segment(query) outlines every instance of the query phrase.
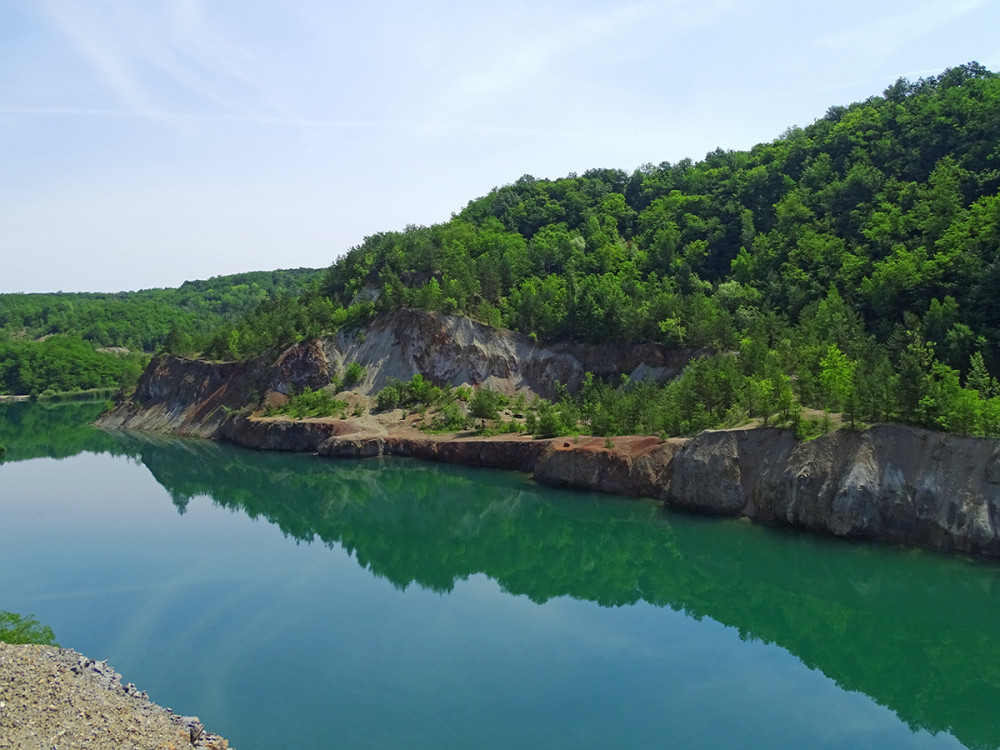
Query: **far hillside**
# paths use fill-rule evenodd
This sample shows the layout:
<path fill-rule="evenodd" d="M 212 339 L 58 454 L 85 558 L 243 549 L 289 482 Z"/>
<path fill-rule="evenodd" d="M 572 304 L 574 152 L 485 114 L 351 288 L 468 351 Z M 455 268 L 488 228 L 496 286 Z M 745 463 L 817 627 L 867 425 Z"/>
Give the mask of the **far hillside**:
<path fill-rule="evenodd" d="M 123 380 L 133 380 L 144 367 L 149 354 L 167 346 L 177 351 L 190 349 L 209 332 L 226 323 L 240 319 L 251 310 L 286 296 L 296 297 L 321 278 L 319 269 L 297 269 L 244 273 L 186 282 L 179 287 L 112 293 L 0 294 L 0 394 L 34 394 L 115 387 Z"/>

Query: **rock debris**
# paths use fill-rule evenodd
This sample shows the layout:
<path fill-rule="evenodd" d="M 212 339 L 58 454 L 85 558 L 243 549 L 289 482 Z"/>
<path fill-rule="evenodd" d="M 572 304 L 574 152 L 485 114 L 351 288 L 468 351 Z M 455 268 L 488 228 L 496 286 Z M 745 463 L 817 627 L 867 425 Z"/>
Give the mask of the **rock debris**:
<path fill-rule="evenodd" d="M 0 642 L 0 749 L 35 750 L 191 750 L 223 750 L 229 747 L 228 741 L 206 731 L 198 718 L 179 716 L 149 701 L 146 693 L 130 683 L 121 685 L 121 676 L 105 661 L 95 661 L 71 650 L 35 645 L 11 645 Z"/>

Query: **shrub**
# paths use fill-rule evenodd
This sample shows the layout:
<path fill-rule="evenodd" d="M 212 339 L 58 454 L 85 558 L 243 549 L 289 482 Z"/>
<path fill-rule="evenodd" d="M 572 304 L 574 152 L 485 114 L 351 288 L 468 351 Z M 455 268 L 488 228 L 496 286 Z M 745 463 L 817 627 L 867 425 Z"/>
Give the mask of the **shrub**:
<path fill-rule="evenodd" d="M 484 386 L 476 390 L 469 404 L 470 414 L 473 418 L 481 420 L 481 425 L 485 425 L 485 420 L 496 420 L 498 417 L 499 401 L 500 394 Z"/>
<path fill-rule="evenodd" d="M 421 374 L 417 373 L 413 377 L 410 383 L 406 385 L 408 401 L 412 403 L 423 404 L 432 404 L 441 393 L 441 389 L 435 387 L 432 382 L 424 378 Z"/>
<path fill-rule="evenodd" d="M 465 428 L 466 424 L 466 420 L 457 404 L 453 402 L 447 404 L 440 409 L 432 424 L 432 428 L 437 430 L 452 431 L 457 431 Z"/>
<path fill-rule="evenodd" d="M 376 396 L 376 406 L 378 410 L 383 411 L 391 410 L 398 407 L 401 399 L 399 390 L 396 386 L 388 385 L 380 390 Z"/>
<path fill-rule="evenodd" d="M 268 416 L 279 414 L 287 415 L 299 419 L 310 417 L 332 416 L 346 407 L 346 403 L 335 399 L 325 390 L 315 390 L 306 388 L 302 393 L 291 397 L 287 403 L 267 412 Z"/>
<path fill-rule="evenodd" d="M 570 432 L 570 426 L 563 420 L 563 416 L 557 408 L 548 402 L 543 401 L 538 405 L 537 414 L 537 419 L 533 433 L 539 437 L 546 438 L 556 437 Z"/>
<path fill-rule="evenodd" d="M 793 425 L 798 440 L 804 442 L 829 433 L 833 427 L 832 422 L 828 414 L 824 414 L 821 418 L 815 418 L 809 417 L 799 418 Z"/>
<path fill-rule="evenodd" d="M 366 371 L 364 366 L 357 362 L 351 362 L 347 367 L 343 376 L 341 387 L 345 390 L 349 390 L 359 383 L 364 378 Z"/>
<path fill-rule="evenodd" d="M 55 641 L 53 632 L 50 628 L 39 623 L 32 615 L 24 616 L 15 613 L 0 611 L 0 641 L 12 644 L 27 644 L 58 645 Z"/>

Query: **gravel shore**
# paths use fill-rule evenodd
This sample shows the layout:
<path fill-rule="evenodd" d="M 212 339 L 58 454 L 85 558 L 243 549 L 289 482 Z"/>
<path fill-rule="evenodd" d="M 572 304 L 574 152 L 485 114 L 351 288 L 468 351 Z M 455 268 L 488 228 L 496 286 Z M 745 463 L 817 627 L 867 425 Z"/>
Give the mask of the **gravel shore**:
<path fill-rule="evenodd" d="M 0 748 L 26 750 L 67 750 L 81 748 L 89 750 L 187 750 L 191 748 L 218 750 L 229 747 L 228 741 L 205 731 L 197 717 L 182 717 L 150 702 L 146 694 L 131 684 L 121 686 L 121 676 L 104 661 L 94 661 L 72 650 L 36 645 L 11 645 L 0 642 Z"/>

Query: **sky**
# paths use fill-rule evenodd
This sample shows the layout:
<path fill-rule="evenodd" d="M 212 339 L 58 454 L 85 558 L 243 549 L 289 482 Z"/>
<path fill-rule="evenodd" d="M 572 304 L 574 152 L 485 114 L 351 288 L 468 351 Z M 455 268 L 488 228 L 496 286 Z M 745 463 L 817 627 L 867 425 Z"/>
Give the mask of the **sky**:
<path fill-rule="evenodd" d="M 0 292 L 113 291 L 176 286 L 187 280 L 253 270 L 326 266 L 370 234 L 445 221 L 471 201 L 526 174 L 549 179 L 604 166 L 631 171 L 644 164 L 702 158 L 715 148 L 746 149 L 822 117 L 828 109 L 879 94 L 900 77 L 916 80 L 973 60 L 1000 72 L 999 0 L 756 0 L 663 0 L 659 1 L 509 0 L 505 2 L 260 0 L 0 0 Z"/>

